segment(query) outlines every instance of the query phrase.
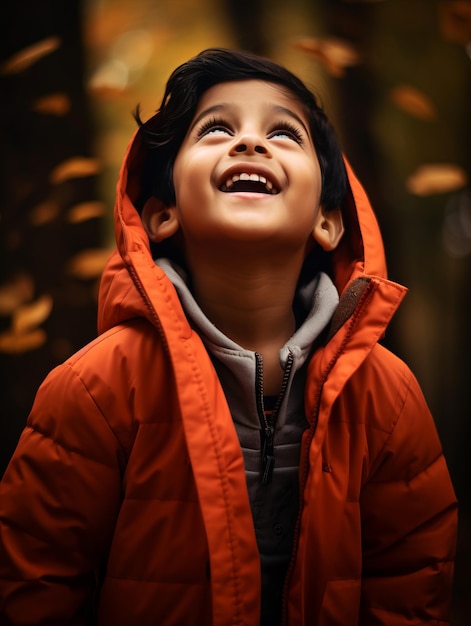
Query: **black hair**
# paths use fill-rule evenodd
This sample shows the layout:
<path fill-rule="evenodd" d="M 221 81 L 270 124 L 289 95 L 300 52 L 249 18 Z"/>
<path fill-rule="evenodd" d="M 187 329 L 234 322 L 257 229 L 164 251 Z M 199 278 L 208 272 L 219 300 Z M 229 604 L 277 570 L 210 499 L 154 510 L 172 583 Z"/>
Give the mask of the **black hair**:
<path fill-rule="evenodd" d="M 322 177 L 321 201 L 326 210 L 339 208 L 346 192 L 346 173 L 341 150 L 332 126 L 313 94 L 298 77 L 282 66 L 270 60 L 251 53 L 220 48 L 211 48 L 203 51 L 174 70 L 168 80 L 161 105 L 156 114 L 144 123 L 140 117 L 139 106 L 133 114 L 140 128 L 139 132 L 148 149 L 148 153 L 141 182 L 141 197 L 137 204 L 139 210 L 148 197 L 156 196 L 169 207 L 175 203 L 175 193 L 173 183 L 173 168 L 175 160 L 192 121 L 200 98 L 208 89 L 220 83 L 254 79 L 281 85 L 290 91 L 304 107 L 320 166 Z"/>

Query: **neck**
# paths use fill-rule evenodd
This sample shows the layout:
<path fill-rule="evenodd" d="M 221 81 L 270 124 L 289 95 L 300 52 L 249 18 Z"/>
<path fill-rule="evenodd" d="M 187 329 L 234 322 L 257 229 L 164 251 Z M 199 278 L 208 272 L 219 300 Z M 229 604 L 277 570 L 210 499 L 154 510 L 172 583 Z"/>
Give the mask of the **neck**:
<path fill-rule="evenodd" d="M 264 383 L 265 393 L 278 393 L 283 373 L 279 361 L 279 351 L 294 333 L 296 325 L 293 309 L 293 301 L 297 282 L 303 258 L 301 256 L 296 264 L 291 256 L 291 262 L 263 261 L 245 258 L 224 262 L 219 258 L 217 263 L 200 257 L 189 259 L 192 270 L 193 294 L 199 305 L 211 322 L 228 337 L 242 347 L 258 353 L 262 356 L 264 365 Z"/>
<path fill-rule="evenodd" d="M 186 242 L 185 253 L 187 263 L 191 270 L 193 296 L 207 317 L 217 328 L 241 347 L 260 354 L 264 364 L 264 383 L 265 393 L 278 393 L 283 374 L 279 359 L 280 350 L 293 334 L 296 328 L 293 301 L 301 269 L 310 244 L 308 239 L 305 247 L 282 245 L 278 242 L 246 241 L 232 241 L 227 238 L 221 243 L 213 240 L 209 242 Z"/>
<path fill-rule="evenodd" d="M 276 266 L 272 263 L 251 263 L 243 260 L 231 264 L 231 268 L 221 263 L 192 263 L 193 293 L 201 308 L 209 319 L 225 334 L 244 348 L 262 352 L 261 347 L 274 343 L 279 343 L 279 349 L 294 332 L 295 324 L 293 309 L 293 301 L 299 273 L 298 267 Z"/>
<path fill-rule="evenodd" d="M 294 294 L 289 286 L 281 284 L 277 281 L 271 281 L 265 276 L 252 276 L 240 281 L 241 290 L 235 285 L 240 279 L 232 277 L 230 286 L 227 279 L 212 276 L 205 279 L 204 284 L 195 282 L 195 295 L 200 306 L 210 320 L 225 334 L 243 347 L 252 350 L 262 352 L 262 346 L 277 342 L 280 348 L 293 333 L 295 326 L 292 304 Z"/>

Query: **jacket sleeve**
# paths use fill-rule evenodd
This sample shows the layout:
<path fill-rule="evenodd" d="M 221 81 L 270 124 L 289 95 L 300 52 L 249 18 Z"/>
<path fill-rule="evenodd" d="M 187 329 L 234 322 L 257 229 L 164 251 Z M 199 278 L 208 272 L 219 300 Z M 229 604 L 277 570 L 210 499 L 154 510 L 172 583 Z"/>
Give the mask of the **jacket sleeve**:
<path fill-rule="evenodd" d="M 12 459 L 0 484 L 0 623 L 5 626 L 59 624 L 79 626 L 90 623 L 97 579 L 106 557 L 120 504 L 122 453 L 119 443 L 101 411 L 70 364 L 65 364 L 50 373 L 39 390 L 33 408 Z"/>
<path fill-rule="evenodd" d="M 372 625 L 418 626 L 428 624 L 447 624 L 449 619 L 457 520 L 457 503 L 434 423 L 418 384 L 413 375 L 406 369 L 405 391 L 398 403 L 398 417 L 393 429 L 375 458 L 361 496 L 363 551 L 363 570 L 361 616 L 359 623 L 363 626 Z"/>

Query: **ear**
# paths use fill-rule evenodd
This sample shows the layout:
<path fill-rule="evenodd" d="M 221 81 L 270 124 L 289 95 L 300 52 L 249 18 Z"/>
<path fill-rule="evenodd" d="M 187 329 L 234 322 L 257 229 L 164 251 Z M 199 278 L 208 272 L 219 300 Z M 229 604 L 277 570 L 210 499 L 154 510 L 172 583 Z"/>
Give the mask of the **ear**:
<path fill-rule="evenodd" d="M 323 206 L 321 206 L 317 215 L 312 234 L 315 241 L 327 252 L 334 250 L 337 246 L 344 232 L 344 228 L 342 214 L 340 209 L 333 209 L 326 211 Z"/>
<path fill-rule="evenodd" d="M 155 197 L 151 197 L 146 201 L 141 214 L 141 219 L 149 239 L 153 242 L 157 243 L 174 235 L 179 230 L 179 223 L 175 207 L 171 206 L 167 206 L 159 199 Z"/>

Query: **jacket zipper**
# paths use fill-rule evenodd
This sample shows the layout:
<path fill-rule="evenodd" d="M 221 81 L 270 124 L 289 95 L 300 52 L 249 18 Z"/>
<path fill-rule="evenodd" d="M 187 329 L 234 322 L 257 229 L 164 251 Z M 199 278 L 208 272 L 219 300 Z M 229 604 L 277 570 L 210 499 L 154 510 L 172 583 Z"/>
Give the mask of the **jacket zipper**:
<path fill-rule="evenodd" d="M 264 485 L 271 483 L 275 463 L 274 442 L 274 433 L 276 420 L 285 394 L 293 365 L 294 358 L 290 350 L 288 357 L 280 390 L 272 413 L 269 420 L 265 412 L 263 400 L 263 358 L 259 353 L 255 353 L 256 361 L 256 393 L 257 409 L 262 430 L 261 461 L 261 484 Z"/>
<path fill-rule="evenodd" d="M 293 547 L 291 558 L 285 578 L 282 597 L 282 608 L 281 625 L 286 626 L 288 622 L 288 591 L 295 564 L 300 532 L 302 514 L 304 506 L 304 491 L 306 484 L 309 471 L 309 451 L 317 426 L 320 408 L 322 392 L 326 381 L 330 373 L 353 333 L 359 315 L 363 308 L 365 301 L 369 300 L 374 289 L 374 283 L 369 283 L 359 298 L 357 305 L 353 314 L 350 318 L 349 326 L 345 336 L 340 346 L 328 364 L 321 378 L 316 396 L 315 408 L 312 414 L 312 424 L 309 430 L 309 437 L 301 451 L 301 462 L 299 470 L 299 502 L 298 515 L 295 528 Z"/>

